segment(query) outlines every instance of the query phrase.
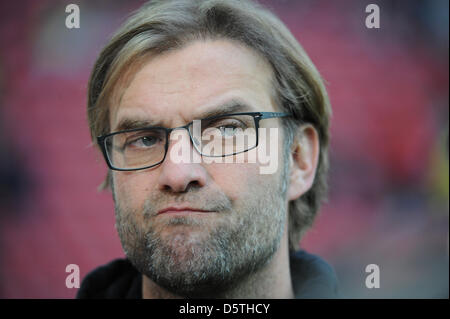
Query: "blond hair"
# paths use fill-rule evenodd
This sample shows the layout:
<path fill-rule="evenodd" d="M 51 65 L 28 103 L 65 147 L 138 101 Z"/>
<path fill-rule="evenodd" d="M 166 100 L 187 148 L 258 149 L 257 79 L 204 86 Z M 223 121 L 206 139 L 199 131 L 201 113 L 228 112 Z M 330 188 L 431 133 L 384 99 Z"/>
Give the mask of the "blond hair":
<path fill-rule="evenodd" d="M 118 83 L 131 76 L 133 72 L 150 54 L 155 55 L 179 48 L 193 40 L 200 39 L 228 39 L 238 41 L 253 49 L 269 63 L 273 71 L 274 92 L 280 109 L 294 116 L 283 121 L 287 134 L 285 145 L 290 146 L 301 120 L 312 124 L 318 132 L 320 145 L 319 161 L 314 182 L 310 190 L 299 198 L 289 202 L 289 246 L 292 251 L 298 249 L 301 237 L 312 224 L 322 201 L 326 198 L 327 190 L 329 123 L 331 108 L 323 81 L 319 73 L 299 43 L 281 21 L 272 13 L 258 4 L 249 0 L 156 0 L 145 4 L 131 16 L 112 38 L 97 59 L 90 78 L 88 90 L 88 120 L 92 138 L 95 142 L 96 137 L 110 132 L 108 106 L 113 96 L 118 94 Z M 111 187 L 110 170 L 102 188 Z"/>

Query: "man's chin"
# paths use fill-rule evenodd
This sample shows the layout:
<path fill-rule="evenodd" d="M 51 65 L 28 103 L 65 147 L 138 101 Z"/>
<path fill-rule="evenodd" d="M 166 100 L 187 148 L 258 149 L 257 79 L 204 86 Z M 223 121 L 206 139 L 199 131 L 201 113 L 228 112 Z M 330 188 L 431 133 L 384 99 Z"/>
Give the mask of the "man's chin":
<path fill-rule="evenodd" d="M 158 250 L 167 254 L 166 259 L 173 261 L 176 265 L 180 265 L 176 268 L 182 268 L 183 265 L 195 263 L 196 260 L 201 259 L 204 254 L 209 250 L 208 243 L 209 234 L 205 234 L 205 230 L 192 229 L 192 226 L 181 226 L 182 229 L 172 230 L 166 233 L 164 232 L 160 234 L 160 244 L 161 246 Z"/>
<path fill-rule="evenodd" d="M 149 254 L 153 256 L 149 259 L 145 271 L 141 272 L 151 279 L 157 284 L 171 292 L 177 295 L 183 296 L 198 297 L 208 291 L 213 287 L 220 287 L 224 282 L 223 280 L 224 260 L 217 256 L 212 256 L 218 252 L 208 245 L 207 241 L 203 241 L 196 239 L 191 236 L 176 235 L 174 238 L 168 241 L 161 240 L 159 247 L 155 247 Z"/>
<path fill-rule="evenodd" d="M 199 260 L 193 260 L 191 255 L 188 253 L 185 255 L 178 254 L 175 258 L 169 257 L 172 261 L 166 269 L 160 265 L 152 265 L 148 272 L 142 272 L 155 283 L 175 295 L 193 298 L 201 298 L 210 297 L 220 291 L 225 291 L 234 286 L 233 279 L 223 273 L 223 267 L 212 266 L 205 260 L 199 262 Z"/>

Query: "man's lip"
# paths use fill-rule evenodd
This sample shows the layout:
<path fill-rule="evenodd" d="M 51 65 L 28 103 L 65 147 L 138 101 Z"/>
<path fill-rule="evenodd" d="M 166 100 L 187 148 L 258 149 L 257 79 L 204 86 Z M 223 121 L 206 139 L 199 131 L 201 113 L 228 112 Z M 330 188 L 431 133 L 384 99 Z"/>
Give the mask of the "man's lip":
<path fill-rule="evenodd" d="M 162 214 L 171 213 L 209 213 L 213 211 L 194 208 L 188 207 L 168 207 L 158 211 L 158 215 Z"/>

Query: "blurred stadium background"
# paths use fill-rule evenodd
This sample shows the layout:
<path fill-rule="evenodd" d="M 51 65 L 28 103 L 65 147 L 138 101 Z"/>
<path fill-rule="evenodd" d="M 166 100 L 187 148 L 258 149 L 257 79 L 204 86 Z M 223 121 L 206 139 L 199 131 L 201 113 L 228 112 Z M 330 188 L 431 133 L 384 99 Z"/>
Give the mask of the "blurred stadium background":
<path fill-rule="evenodd" d="M 313 228 L 301 243 L 304 248 L 323 257 L 334 266 L 339 277 L 342 298 L 448 298 L 449 209 L 448 122 L 449 2 L 445 0 L 420 1 L 331 1 L 319 0 L 297 1 L 261 1 L 276 12 L 302 44 L 326 80 L 334 112 L 332 123 L 330 194 Z M 86 86 L 91 67 L 104 44 L 129 13 L 141 5 L 143 1 L 42 1 L 23 0 L 0 2 L 0 298 L 73 298 L 77 290 L 65 287 L 66 264 L 79 264 L 82 278 L 92 269 L 124 254 L 114 227 L 113 203 L 109 192 L 96 192 L 106 170 L 103 159 L 91 145 L 86 118 Z M 381 29 L 365 28 L 365 8 L 370 2 L 380 5 Z M 81 29 L 67 29 L 65 6 L 75 2 L 81 10 Z M 381 268 L 381 285 L 380 289 L 367 289 L 365 267 L 373 262 Z"/>

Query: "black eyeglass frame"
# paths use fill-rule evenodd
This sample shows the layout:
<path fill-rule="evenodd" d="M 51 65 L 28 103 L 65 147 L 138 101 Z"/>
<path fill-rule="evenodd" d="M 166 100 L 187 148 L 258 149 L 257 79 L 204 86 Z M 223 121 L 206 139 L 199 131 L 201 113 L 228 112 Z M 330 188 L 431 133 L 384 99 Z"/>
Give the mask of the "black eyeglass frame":
<path fill-rule="evenodd" d="M 212 157 L 222 157 L 231 156 L 246 152 L 255 148 L 258 146 L 259 134 L 259 121 L 264 119 L 286 117 L 292 116 L 290 114 L 279 112 L 242 112 L 240 113 L 233 113 L 214 116 L 201 119 L 202 120 L 210 120 L 229 116 L 246 115 L 252 116 L 254 120 L 256 133 L 256 144 L 247 150 L 225 155 L 220 155 L 214 156 L 202 154 L 197 148 L 193 139 L 192 133 L 189 128 L 193 123 L 193 121 L 183 126 L 171 128 L 151 126 L 140 128 L 119 131 L 100 136 L 97 137 L 97 142 L 100 148 L 108 166 L 110 169 L 120 171 L 134 171 L 148 169 L 161 164 L 166 158 L 169 146 L 169 139 L 172 131 L 180 129 L 187 129 L 191 142 L 193 146 L 201 156 Z M 165 153 L 163 159 L 157 163 L 145 167 L 126 169 L 114 167 L 109 159 L 105 143 L 105 139 L 114 135 L 130 132 L 150 130 L 151 129 L 158 129 L 166 132 Z"/>

